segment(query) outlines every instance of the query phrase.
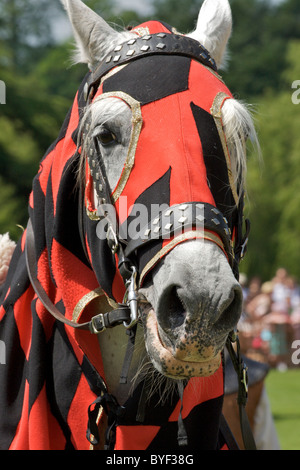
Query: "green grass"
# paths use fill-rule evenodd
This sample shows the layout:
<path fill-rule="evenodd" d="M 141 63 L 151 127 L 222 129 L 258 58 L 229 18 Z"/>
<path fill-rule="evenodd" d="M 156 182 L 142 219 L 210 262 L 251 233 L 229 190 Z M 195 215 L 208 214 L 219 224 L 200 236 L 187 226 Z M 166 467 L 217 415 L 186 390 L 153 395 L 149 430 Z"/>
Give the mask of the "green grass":
<path fill-rule="evenodd" d="M 297 369 L 288 370 L 284 372 L 280 372 L 276 370 L 271 370 L 268 375 L 266 381 L 266 386 L 270 402 L 275 425 L 282 450 L 300 450 L 300 367 Z"/>

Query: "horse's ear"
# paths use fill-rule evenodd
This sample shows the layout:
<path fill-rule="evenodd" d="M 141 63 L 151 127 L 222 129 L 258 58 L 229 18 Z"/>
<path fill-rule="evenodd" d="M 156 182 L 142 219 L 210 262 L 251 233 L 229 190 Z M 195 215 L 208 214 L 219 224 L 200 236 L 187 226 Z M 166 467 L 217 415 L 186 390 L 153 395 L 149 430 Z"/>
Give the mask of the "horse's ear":
<path fill-rule="evenodd" d="M 228 0 L 205 0 L 200 10 L 195 31 L 187 35 L 199 41 L 210 53 L 216 62 L 217 66 L 220 67 L 224 58 L 226 48 L 232 29 L 232 18 L 231 9 Z"/>
<path fill-rule="evenodd" d="M 74 36 L 76 41 L 77 49 L 74 59 L 77 62 L 87 63 L 91 68 L 100 62 L 114 43 L 120 41 L 120 37 L 123 37 L 123 34 L 116 31 L 112 28 L 98 15 L 83 3 L 79 0 L 60 0 L 67 12 L 73 28 Z"/>

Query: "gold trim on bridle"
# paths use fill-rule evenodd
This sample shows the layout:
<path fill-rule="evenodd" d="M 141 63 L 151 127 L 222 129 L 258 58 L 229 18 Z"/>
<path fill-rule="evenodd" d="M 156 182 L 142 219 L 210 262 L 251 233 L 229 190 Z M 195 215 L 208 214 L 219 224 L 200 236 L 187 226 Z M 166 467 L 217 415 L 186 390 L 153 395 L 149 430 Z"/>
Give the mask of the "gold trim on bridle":
<path fill-rule="evenodd" d="M 188 240 L 199 239 L 211 241 L 218 245 L 221 250 L 226 254 L 226 251 L 222 242 L 220 238 L 212 233 L 204 230 L 192 230 L 194 231 L 189 231 L 185 233 L 182 233 L 174 238 L 155 255 L 147 264 L 144 268 L 140 276 L 139 283 L 141 287 L 141 285 L 145 276 L 156 264 L 163 257 L 177 245 Z"/>

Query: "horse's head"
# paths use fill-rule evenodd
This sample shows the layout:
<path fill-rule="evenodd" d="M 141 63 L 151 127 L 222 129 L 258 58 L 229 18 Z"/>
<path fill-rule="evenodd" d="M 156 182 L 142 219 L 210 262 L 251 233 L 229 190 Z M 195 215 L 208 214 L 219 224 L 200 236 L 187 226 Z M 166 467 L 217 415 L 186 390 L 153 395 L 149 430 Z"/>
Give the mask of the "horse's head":
<path fill-rule="evenodd" d="M 123 277 L 136 281 L 140 300 L 141 320 L 144 326 L 147 351 L 155 367 L 166 376 L 177 378 L 211 375 L 220 366 L 220 355 L 229 333 L 236 327 L 242 308 L 242 292 L 237 279 L 237 268 L 242 244 L 243 190 L 245 171 L 245 141 L 255 131 L 248 111 L 232 96 L 217 72 L 223 60 L 227 41 L 231 32 L 231 12 L 227 0 L 206 0 L 201 8 L 195 32 L 185 36 L 158 22 L 149 22 L 131 31 L 117 32 L 78 0 L 65 0 L 64 4 L 69 14 L 75 33 L 79 61 L 88 62 L 91 71 L 84 90 L 88 101 L 81 123 L 81 178 L 84 182 L 84 197 L 88 221 L 101 243 L 110 246 L 112 263 L 116 259 Z M 103 277 L 97 258 L 101 245 L 88 249 L 97 278 Z M 116 286 L 120 285 L 117 272 L 114 287 L 115 299 L 119 302 Z"/>

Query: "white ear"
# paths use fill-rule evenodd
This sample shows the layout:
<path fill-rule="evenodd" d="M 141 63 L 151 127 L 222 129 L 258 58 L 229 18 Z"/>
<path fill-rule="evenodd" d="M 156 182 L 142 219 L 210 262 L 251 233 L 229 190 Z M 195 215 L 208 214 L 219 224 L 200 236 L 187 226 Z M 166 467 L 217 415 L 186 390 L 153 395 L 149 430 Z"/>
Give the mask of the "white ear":
<path fill-rule="evenodd" d="M 216 62 L 218 68 L 222 65 L 222 61 L 224 57 L 227 43 L 230 37 L 232 29 L 232 18 L 231 9 L 228 0 L 205 0 L 200 10 L 195 31 L 187 35 L 188 36 L 200 42 L 209 52 Z"/>
<path fill-rule="evenodd" d="M 94 12 L 81 1 L 79 0 L 60 0 L 66 10 L 70 19 L 72 25 L 77 47 L 77 51 L 74 58 L 76 62 L 88 63 L 91 68 L 92 68 L 101 61 L 108 52 L 119 42 L 132 35 L 128 32 L 120 33 L 111 28 L 101 17 Z"/>

